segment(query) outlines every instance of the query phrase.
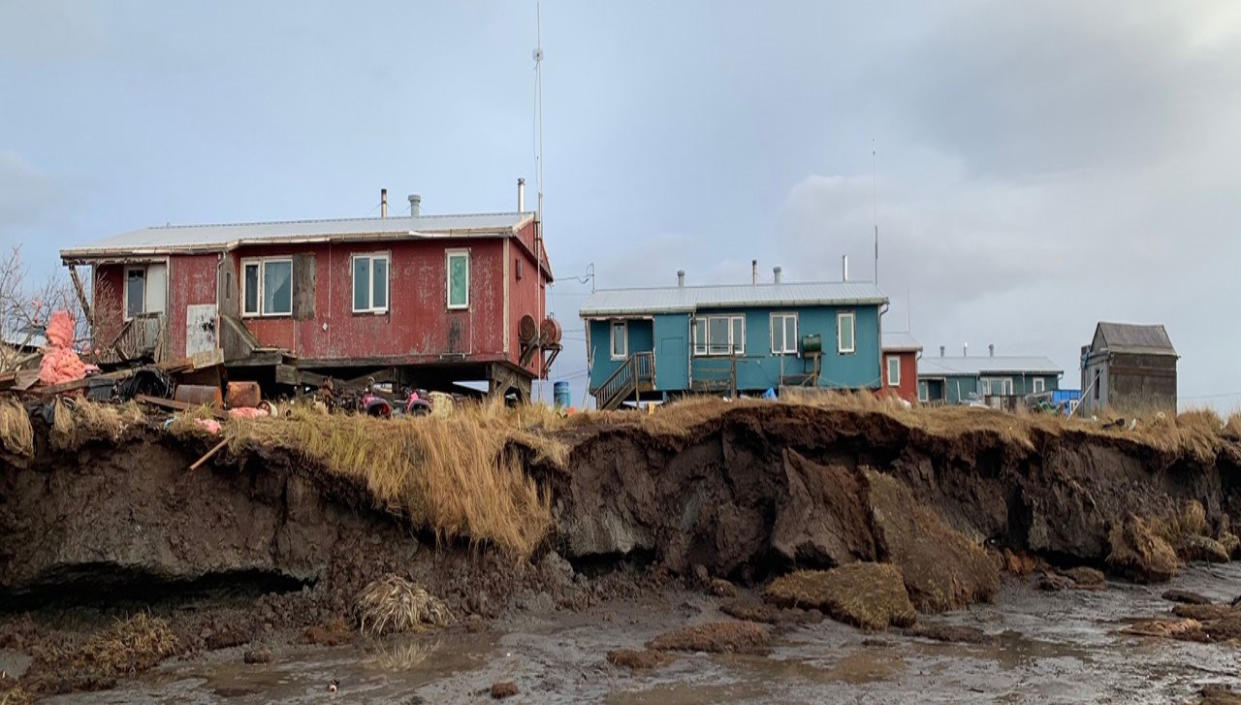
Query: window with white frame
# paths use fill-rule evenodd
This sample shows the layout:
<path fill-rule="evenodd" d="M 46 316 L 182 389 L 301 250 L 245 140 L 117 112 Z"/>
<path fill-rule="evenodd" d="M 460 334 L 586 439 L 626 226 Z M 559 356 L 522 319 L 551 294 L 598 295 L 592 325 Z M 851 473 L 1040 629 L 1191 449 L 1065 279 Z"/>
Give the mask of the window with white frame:
<path fill-rule="evenodd" d="M 886 357 L 888 386 L 900 386 L 900 358 L 896 355 L 890 355 Z"/>
<path fill-rule="evenodd" d="M 771 350 L 773 354 L 797 354 L 798 326 L 798 318 L 796 313 L 773 313 L 771 317 Z"/>
<path fill-rule="evenodd" d="M 745 317 L 739 314 L 701 316 L 694 319 L 694 354 L 698 356 L 740 354 L 745 353 Z"/>
<path fill-rule="evenodd" d="M 1035 377 L 1032 381 L 1032 393 L 1040 393 L 1044 392 L 1046 388 L 1044 379 L 1040 377 Z"/>
<path fill-rule="evenodd" d="M 627 358 L 627 321 L 612 321 L 611 326 L 610 355 L 613 360 L 621 360 Z"/>
<path fill-rule="evenodd" d="M 1005 378 L 1001 380 L 1001 394 L 1005 396 L 1012 396 L 1014 393 L 1014 381 L 1010 378 Z"/>
<path fill-rule="evenodd" d="M 848 312 L 838 312 L 837 319 L 838 353 L 845 354 L 856 352 L 856 317 L 854 312 L 850 311 Z"/>
<path fill-rule="evenodd" d="M 918 398 L 920 402 L 927 402 L 929 398 L 928 389 L 928 383 L 924 381 L 918 382 Z"/>
<path fill-rule="evenodd" d="M 469 307 L 469 284 L 470 278 L 468 250 L 448 250 L 446 254 L 447 284 L 447 308 L 452 309 L 464 309 Z"/>
<path fill-rule="evenodd" d="M 242 288 L 243 316 L 269 316 L 292 315 L 292 258 L 265 258 L 261 259 L 242 260 Z"/>
<path fill-rule="evenodd" d="M 354 313 L 386 313 L 389 307 L 389 281 L 390 255 L 386 253 L 378 254 L 354 255 L 352 259 L 352 272 L 353 286 L 352 309 Z"/>
<path fill-rule="evenodd" d="M 982 392 L 984 396 L 988 396 L 992 394 L 992 380 L 989 378 L 983 378 L 981 381 L 982 388 Z"/>

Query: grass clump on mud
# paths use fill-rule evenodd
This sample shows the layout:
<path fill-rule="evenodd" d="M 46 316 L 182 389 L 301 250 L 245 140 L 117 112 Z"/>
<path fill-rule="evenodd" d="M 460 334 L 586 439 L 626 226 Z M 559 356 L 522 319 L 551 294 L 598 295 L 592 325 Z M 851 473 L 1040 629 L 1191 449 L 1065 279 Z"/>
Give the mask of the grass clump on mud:
<path fill-rule="evenodd" d="M 146 418 L 140 406 L 135 401 L 122 404 L 99 403 L 84 399 L 57 398 L 53 403 L 52 422 L 49 437 L 52 448 L 59 450 L 74 450 L 91 441 L 102 441 L 119 442 L 129 428 L 144 423 Z"/>
<path fill-rule="evenodd" d="M 34 453 L 34 431 L 28 413 L 24 406 L 14 397 L 5 395 L 0 400 L 0 439 L 6 451 L 12 454 L 25 457 L 31 457 Z"/>
<path fill-rule="evenodd" d="M 400 576 L 389 574 L 367 585 L 359 594 L 355 607 L 358 616 L 360 629 L 375 636 L 386 634 L 421 630 L 426 625 L 445 627 L 453 621 L 453 616 L 443 601 L 432 595 L 422 587 Z"/>
<path fill-rule="evenodd" d="M 108 628 L 90 638 L 72 660 L 74 666 L 108 675 L 121 676 L 145 671 L 156 665 L 165 658 L 178 652 L 181 644 L 166 621 L 143 612 L 116 622 Z"/>
<path fill-rule="evenodd" d="M 517 556 L 530 556 L 552 527 L 549 496 L 525 472 L 526 454 L 559 468 L 564 465 L 568 449 L 558 441 L 526 431 L 490 404 L 460 409 L 450 416 L 384 420 L 360 415 L 327 414 L 299 408 L 288 418 L 236 419 L 224 427 L 234 452 L 244 446 L 277 446 L 287 448 L 322 465 L 327 470 L 361 482 L 381 507 L 433 530 L 441 539 L 468 538 L 472 541 L 488 541 Z"/>
<path fill-rule="evenodd" d="M 1106 562 L 1111 569 L 1135 582 L 1143 583 L 1168 581 L 1179 571 L 1179 563 L 1175 552 L 1171 545 L 1148 526 L 1144 519 L 1130 513 L 1123 521 L 1115 524 L 1109 532 L 1108 540 L 1110 549 Z"/>
<path fill-rule="evenodd" d="M 916 621 L 914 606 L 909 598 L 900 569 L 893 565 L 858 562 L 825 571 L 801 570 L 776 578 L 765 590 L 763 599 L 782 607 L 817 608 L 835 619 L 867 630 L 882 630 L 890 625 L 908 627 Z"/>
<path fill-rule="evenodd" d="M 767 652 L 770 636 L 768 629 L 754 622 L 725 620 L 681 628 L 658 635 L 646 644 L 647 648 L 658 651 L 681 651 L 719 653 L 763 654 Z"/>

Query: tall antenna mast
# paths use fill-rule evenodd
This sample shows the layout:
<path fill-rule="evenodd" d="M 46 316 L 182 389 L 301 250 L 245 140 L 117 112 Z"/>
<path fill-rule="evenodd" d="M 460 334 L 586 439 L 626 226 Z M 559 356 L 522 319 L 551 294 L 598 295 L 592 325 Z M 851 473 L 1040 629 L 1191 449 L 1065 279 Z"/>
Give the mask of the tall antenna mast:
<path fill-rule="evenodd" d="M 878 286 L 879 232 L 877 221 L 877 150 L 875 145 L 875 141 L 872 137 L 872 209 L 874 236 L 874 284 Z"/>
<path fill-rule="evenodd" d="M 537 199 L 535 226 L 536 287 L 538 288 L 537 307 L 540 328 L 545 315 L 545 305 L 546 289 L 542 277 L 542 264 L 544 248 L 543 241 L 543 173 L 542 164 L 543 142 L 542 119 L 542 91 L 541 68 L 543 57 L 543 51 L 541 47 L 541 3 L 536 0 L 536 48 L 532 51 L 535 73 L 535 128 L 537 136 L 535 159 L 536 159 Z M 543 357 L 541 349 L 538 358 L 539 369 L 536 396 L 541 402 L 542 398 L 543 379 L 546 373 L 543 367 Z"/>

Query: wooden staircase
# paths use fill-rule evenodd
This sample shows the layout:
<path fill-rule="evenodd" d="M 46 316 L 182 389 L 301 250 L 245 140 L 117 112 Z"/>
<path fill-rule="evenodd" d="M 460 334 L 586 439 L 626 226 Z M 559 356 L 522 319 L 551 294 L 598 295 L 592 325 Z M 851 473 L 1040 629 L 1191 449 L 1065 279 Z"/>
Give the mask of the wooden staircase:
<path fill-rule="evenodd" d="M 599 386 L 591 391 L 600 410 L 609 410 L 618 408 L 625 400 L 641 392 L 654 390 L 655 362 L 653 351 L 632 354 Z"/>

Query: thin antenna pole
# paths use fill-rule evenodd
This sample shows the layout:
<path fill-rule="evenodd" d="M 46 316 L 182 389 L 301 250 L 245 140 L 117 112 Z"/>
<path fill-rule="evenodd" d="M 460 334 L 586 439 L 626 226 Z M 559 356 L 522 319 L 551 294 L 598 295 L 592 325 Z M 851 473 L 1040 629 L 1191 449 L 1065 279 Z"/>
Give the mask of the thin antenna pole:
<path fill-rule="evenodd" d="M 535 245 L 537 301 L 538 320 L 541 326 L 544 315 L 546 289 L 543 283 L 541 266 L 544 249 L 543 242 L 543 178 L 542 161 L 543 143 L 542 120 L 542 92 L 541 67 L 543 56 L 541 45 L 541 2 L 536 1 L 536 47 L 533 53 L 535 67 L 535 125 L 537 132 L 536 158 L 537 198 L 537 210 L 535 222 Z M 539 372 L 537 376 L 536 395 L 541 402 L 544 376 L 542 350 L 539 351 Z"/>
<path fill-rule="evenodd" d="M 875 141 L 872 137 L 872 210 L 874 234 L 874 282 L 877 286 L 879 282 L 878 277 L 879 266 L 878 262 L 879 258 L 879 232 L 877 220 L 877 150 L 875 145 Z"/>

